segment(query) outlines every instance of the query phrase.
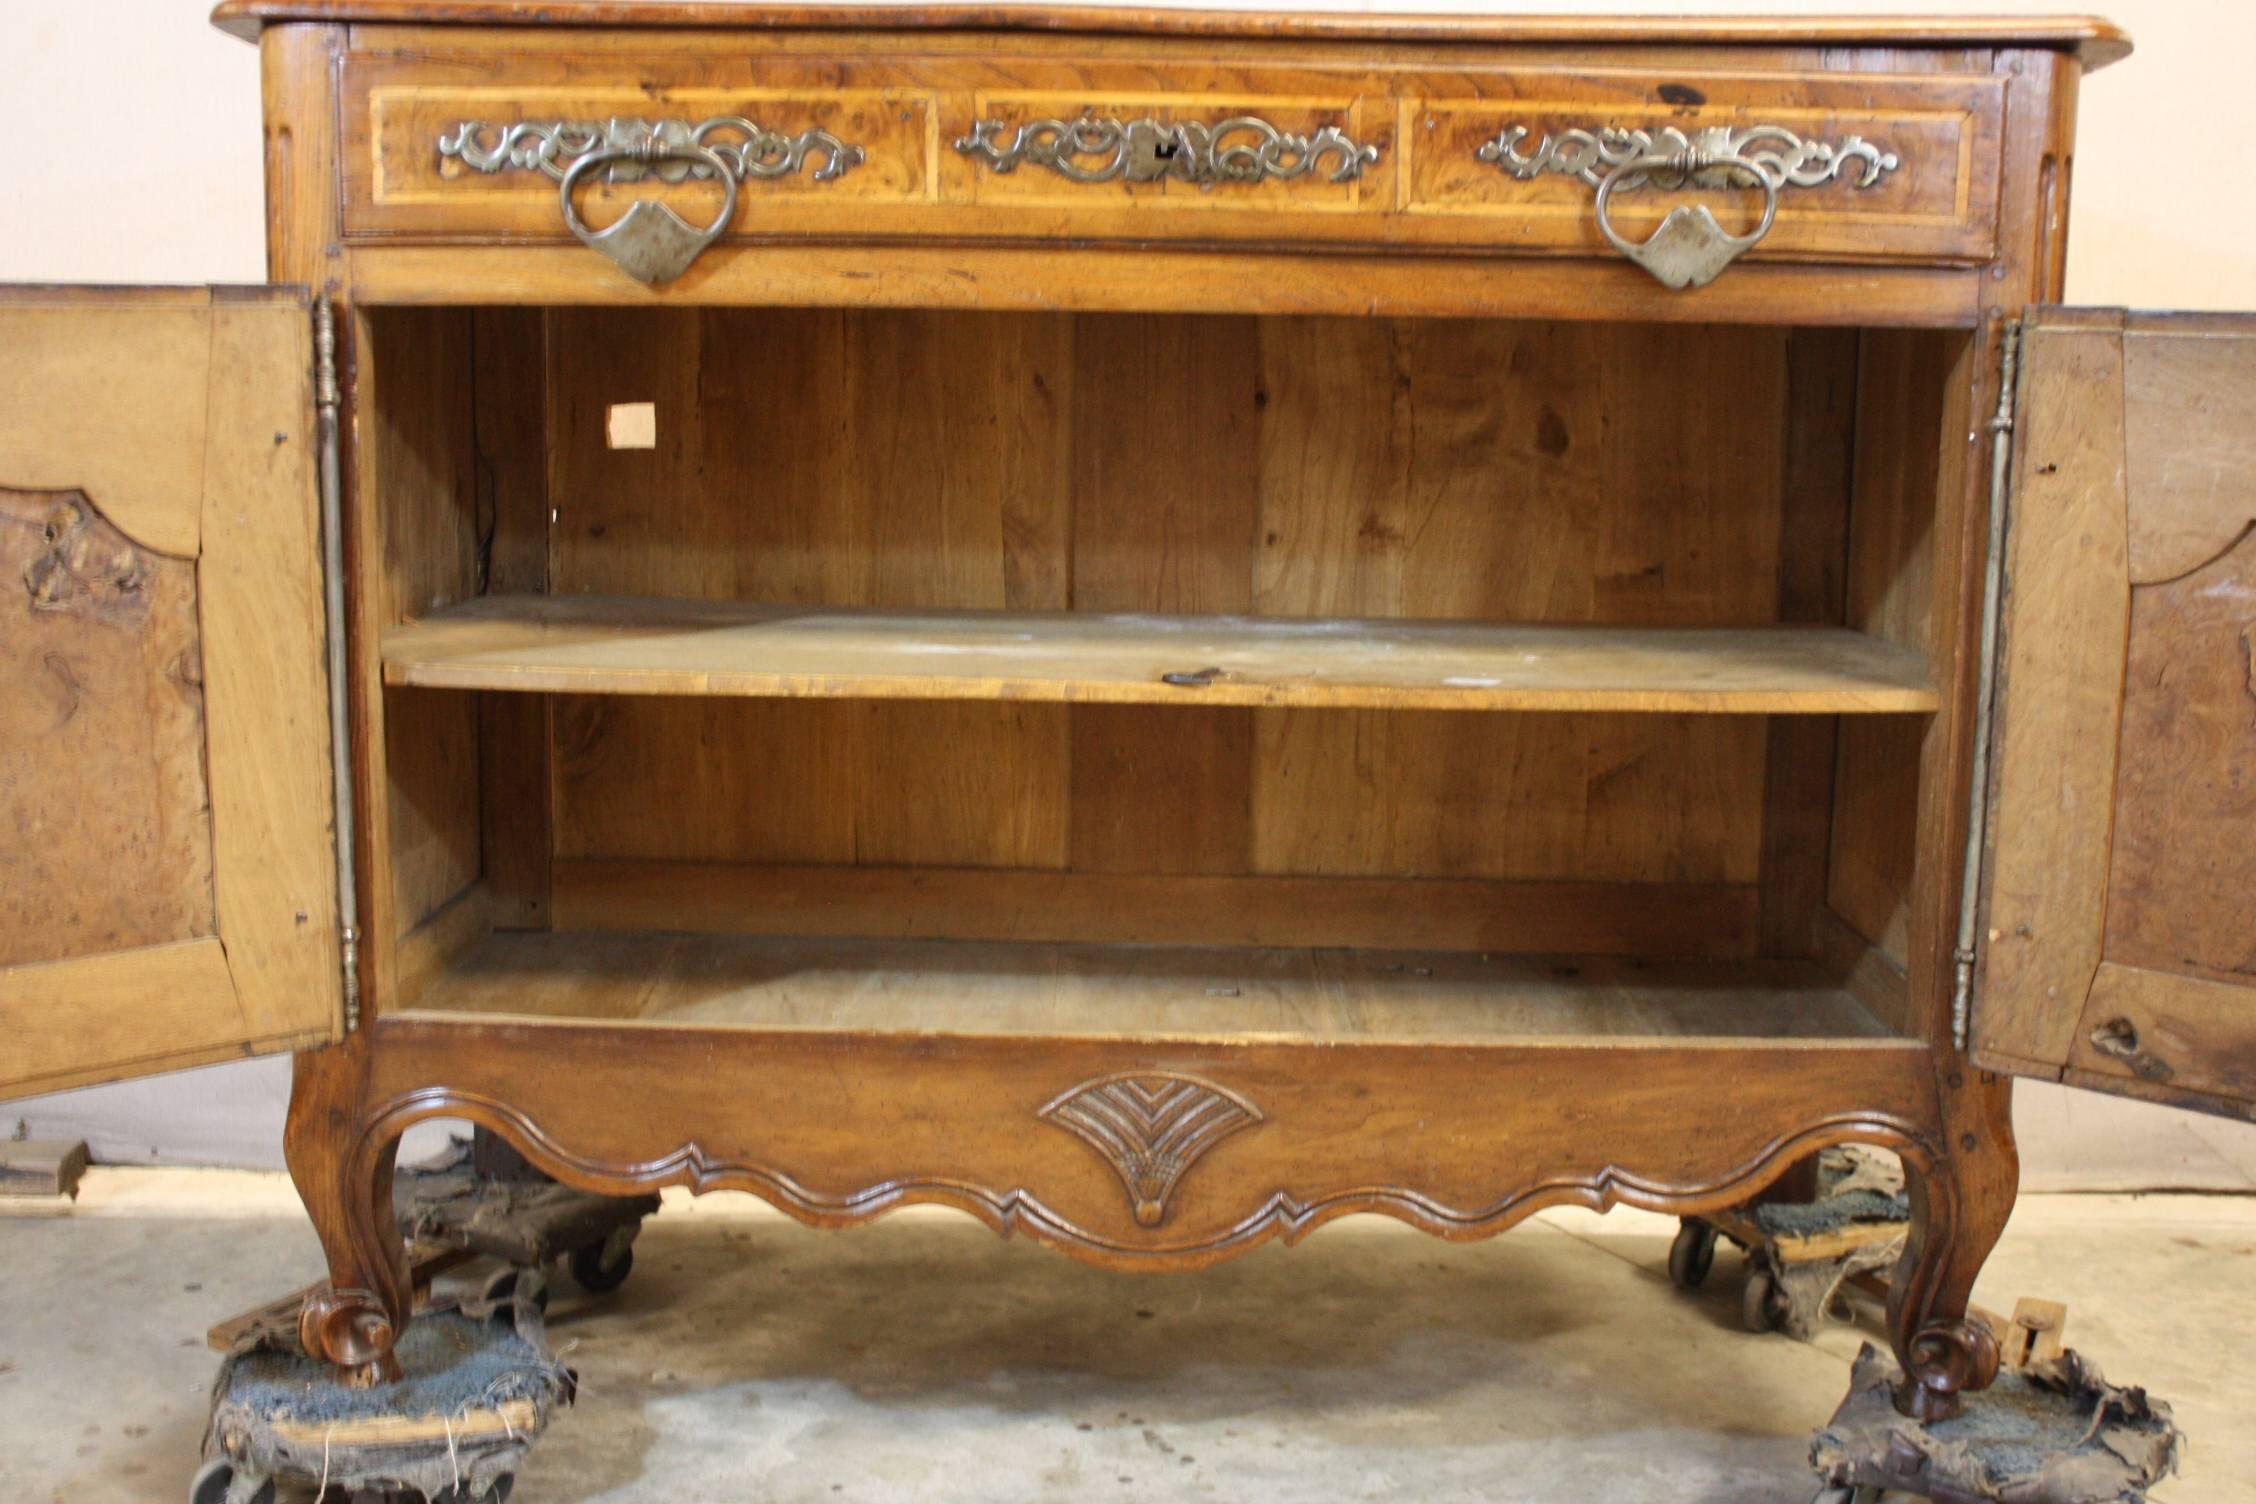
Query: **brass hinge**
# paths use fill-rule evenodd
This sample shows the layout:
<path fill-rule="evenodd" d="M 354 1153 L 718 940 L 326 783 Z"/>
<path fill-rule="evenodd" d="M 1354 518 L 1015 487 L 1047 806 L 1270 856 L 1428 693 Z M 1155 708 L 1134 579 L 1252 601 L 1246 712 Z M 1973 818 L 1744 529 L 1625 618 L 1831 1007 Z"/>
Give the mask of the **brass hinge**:
<path fill-rule="evenodd" d="M 2017 401 L 2023 323 L 2017 319 L 2003 326 L 1997 408 L 1986 426 L 1991 438 L 1988 542 L 1983 584 L 1973 748 L 1968 798 L 1968 826 L 1964 853 L 1952 1013 L 1953 1047 L 1964 1052 L 1969 1042 L 1979 930 L 1979 909 L 2002 608 L 2005 530 L 2010 499 L 2012 447 Z"/>
<path fill-rule="evenodd" d="M 336 323 L 333 305 L 325 293 L 314 306 L 314 373 L 328 670 L 343 1025 L 348 1036 L 360 1023 L 357 886 L 354 835 L 354 803 L 348 695 L 340 459 L 341 396 L 338 374 Z"/>

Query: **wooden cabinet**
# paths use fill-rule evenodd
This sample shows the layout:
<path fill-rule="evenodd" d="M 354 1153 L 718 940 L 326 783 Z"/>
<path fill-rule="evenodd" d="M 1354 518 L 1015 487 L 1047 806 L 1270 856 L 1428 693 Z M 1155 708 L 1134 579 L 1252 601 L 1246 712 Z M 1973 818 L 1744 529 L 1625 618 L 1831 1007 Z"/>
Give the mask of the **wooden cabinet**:
<path fill-rule="evenodd" d="M 0 1017 L 31 1054 L 0 1077 L 17 1090 L 261 1048 L 301 1049 L 286 1148 L 332 1268 L 303 1325 L 314 1350 L 379 1380 L 411 1294 L 385 1199 L 398 1134 L 428 1117 L 469 1117 L 576 1185 L 743 1187 L 820 1226 L 934 1201 L 1118 1269 L 1184 1269 L 1363 1210 L 1468 1239 L 1558 1202 L 1702 1213 L 1748 1197 L 1827 1144 L 1885 1145 L 1910 1167 L 1917 1225 L 1890 1311 L 1910 1411 L 1943 1414 L 1996 1362 L 1966 1297 L 2014 1199 L 2006 1072 L 2247 1113 L 2256 1087 L 2247 902 L 2256 741 L 2244 326 L 2056 311 L 2077 83 L 2124 44 L 2100 22 L 1653 22 L 978 11 L 366 0 L 230 0 L 219 15 L 264 48 L 273 274 L 335 311 L 332 373 L 297 295 L 11 301 L 0 449 L 14 615 L 0 728 L 17 843 L 0 856 Z"/>

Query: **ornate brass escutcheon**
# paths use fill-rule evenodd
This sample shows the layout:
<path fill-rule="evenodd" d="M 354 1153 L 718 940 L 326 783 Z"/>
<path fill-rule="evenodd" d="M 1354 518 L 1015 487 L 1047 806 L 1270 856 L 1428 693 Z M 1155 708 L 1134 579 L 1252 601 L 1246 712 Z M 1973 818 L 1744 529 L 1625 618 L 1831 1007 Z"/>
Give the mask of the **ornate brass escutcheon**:
<path fill-rule="evenodd" d="M 1841 177 L 1860 189 L 1873 187 L 1901 164 L 1897 155 L 1854 136 L 1832 143 L 1810 140 L 1777 126 L 1567 130 L 1542 136 L 1533 150 L 1523 150 L 1530 128 L 1514 124 L 1476 150 L 1476 157 L 1526 181 L 1547 173 L 1581 178 L 1597 190 L 1594 211 L 1598 228 L 1609 244 L 1672 290 L 1704 286 L 1770 232 L 1784 188 L 1813 188 Z M 1648 187 L 1718 189 L 1735 183 L 1760 190 L 1764 199 L 1757 226 L 1741 236 L 1727 232 L 1706 205 L 1683 205 L 1671 211 L 1654 234 L 1641 244 L 1624 238 L 1610 221 L 1611 198 L 1616 191 Z"/>

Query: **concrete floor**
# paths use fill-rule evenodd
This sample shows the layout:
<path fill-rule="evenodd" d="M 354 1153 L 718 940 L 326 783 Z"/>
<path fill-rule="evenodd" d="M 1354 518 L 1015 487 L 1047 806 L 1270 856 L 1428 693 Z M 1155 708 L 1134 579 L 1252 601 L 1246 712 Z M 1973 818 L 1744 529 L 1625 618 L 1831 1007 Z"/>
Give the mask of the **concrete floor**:
<path fill-rule="evenodd" d="M 1734 1255 L 1697 1298 L 1672 1291 L 1662 1270 L 1672 1222 L 1635 1213 L 1553 1213 L 1487 1245 L 1448 1246 L 1390 1223 L 1360 1218 L 1196 1275 L 1145 1279 L 1106 1275 L 942 1213 L 912 1212 L 854 1234 L 814 1235 L 738 1196 L 675 1203 L 647 1229 L 628 1286 L 601 1302 L 558 1291 L 551 1336 L 583 1378 L 582 1398 L 535 1451 L 516 1495 L 525 1504 L 649 1501 L 979 1501 L 1562 1501 L 1804 1504 L 1811 1494 L 1805 1437 L 1839 1399 L 1862 1331 L 1836 1327 L 1813 1347 L 1737 1330 Z M 203 1171 L 97 1171 L 72 1217 L 0 1219 L 0 1499 L 74 1504 L 179 1499 L 196 1452 L 214 1358 L 200 1343 L 204 1325 L 317 1275 L 313 1243 L 280 1178 Z M 2027 1197 L 1977 1296 L 1997 1310 L 2030 1293 L 2068 1302 L 2071 1345 L 2173 1402 L 2193 1444 L 2186 1473 L 2156 1499 L 2256 1504 L 2256 1377 L 2235 1362 L 2256 1317 L 2256 1198 Z"/>

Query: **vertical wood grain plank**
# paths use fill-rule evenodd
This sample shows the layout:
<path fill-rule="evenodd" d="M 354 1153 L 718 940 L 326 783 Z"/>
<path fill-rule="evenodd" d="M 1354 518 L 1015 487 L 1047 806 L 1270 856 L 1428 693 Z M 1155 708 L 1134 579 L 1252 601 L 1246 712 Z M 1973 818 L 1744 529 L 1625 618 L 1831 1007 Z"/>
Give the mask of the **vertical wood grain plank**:
<path fill-rule="evenodd" d="M 473 312 L 473 406 L 478 526 L 482 540 L 484 587 L 488 593 L 544 592 L 549 588 L 545 316 L 540 310 L 484 309 Z M 496 926 L 539 929 L 549 923 L 549 866 L 552 841 L 551 696 L 490 694 L 478 697 L 482 868 Z"/>
<path fill-rule="evenodd" d="M 1261 388 L 1259 326 L 1251 318 L 1083 316 L 1074 325 L 1072 601 L 1075 610 L 1233 614 L 1251 609 L 1258 497 Z M 1243 871 L 1251 835 L 1252 712 L 1128 706 L 1078 706 L 1072 710 L 1071 866 L 1077 871 L 1167 873 Z"/>
<path fill-rule="evenodd" d="M 2007 545 L 2006 626 L 2001 651 L 1988 887 L 1988 933 L 1976 1037 L 1980 1047 L 2036 1062 L 2063 1063 L 2101 956 L 2129 612 L 2121 335 L 2119 328 L 2052 329 L 2039 326 L 2026 336 L 2023 426 L 2017 437 L 2015 498 Z"/>
<path fill-rule="evenodd" d="M 1781 505 L 1779 620 L 1790 623 L 1838 623 L 1842 618 L 1855 428 L 1859 337 L 1854 331 L 1798 330 L 1790 336 L 1787 349 L 1788 404 Z M 1834 717 L 1784 716 L 1772 718 L 1767 731 L 1762 867 L 1763 945 L 1766 955 L 1806 955 L 1813 945 L 1812 921 L 1824 895 L 1828 869 L 1838 725 Z"/>

